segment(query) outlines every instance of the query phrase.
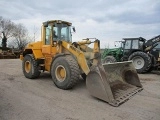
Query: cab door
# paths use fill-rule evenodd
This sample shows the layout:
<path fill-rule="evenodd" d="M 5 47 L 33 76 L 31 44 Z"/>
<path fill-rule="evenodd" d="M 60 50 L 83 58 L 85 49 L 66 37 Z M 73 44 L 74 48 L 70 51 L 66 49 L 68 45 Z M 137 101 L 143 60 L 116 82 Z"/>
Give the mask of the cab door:
<path fill-rule="evenodd" d="M 50 67 L 52 60 L 51 50 L 52 48 L 52 40 L 51 42 L 52 38 L 51 40 L 52 36 L 51 38 L 52 34 L 51 31 L 52 33 L 52 26 L 50 25 L 46 26 L 48 27 L 43 27 L 43 35 L 42 33 L 43 37 L 41 38 L 43 38 L 42 53 L 43 54 L 45 58 L 44 57 L 45 61 L 44 60 L 45 64 L 44 62 L 45 66 L 45 70 L 50 71 Z"/>
<path fill-rule="evenodd" d="M 126 61 L 127 61 L 131 51 L 131 47 L 132 41 L 130 40 L 125 40 L 123 51 L 123 60 Z"/>
<path fill-rule="evenodd" d="M 52 35 L 52 42 L 51 40 L 52 44 L 51 52 L 52 56 L 54 56 L 58 53 L 59 47 L 58 43 L 59 39 L 58 35 L 59 31 L 58 33 L 58 26 L 57 28 L 54 24 L 53 26 Z"/>
<path fill-rule="evenodd" d="M 44 27 L 43 30 L 44 28 L 43 33 L 44 31 L 43 38 L 44 40 L 43 41 L 42 52 L 44 55 L 49 54 L 51 54 L 51 27 L 49 24 L 48 27 Z"/>

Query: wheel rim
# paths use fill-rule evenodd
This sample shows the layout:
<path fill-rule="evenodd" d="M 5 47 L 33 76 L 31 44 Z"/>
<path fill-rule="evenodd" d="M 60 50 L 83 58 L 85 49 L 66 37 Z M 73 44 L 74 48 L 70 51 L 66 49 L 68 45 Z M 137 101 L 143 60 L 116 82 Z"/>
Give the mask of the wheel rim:
<path fill-rule="evenodd" d="M 104 64 L 107 63 L 112 63 L 117 62 L 113 59 L 115 58 L 106 57 L 103 62 Z"/>
<path fill-rule="evenodd" d="M 111 59 L 107 59 L 103 62 L 106 63 L 113 63 L 113 61 Z"/>
<path fill-rule="evenodd" d="M 31 68 L 31 64 L 30 61 L 26 61 L 25 64 L 25 70 L 28 74 L 29 73 Z"/>
<path fill-rule="evenodd" d="M 66 69 L 61 65 L 60 65 L 56 67 L 55 73 L 56 77 L 59 82 L 63 82 L 65 80 L 66 76 Z"/>
<path fill-rule="evenodd" d="M 145 63 L 144 59 L 142 57 L 138 56 L 136 57 L 135 57 L 131 60 L 133 60 L 133 63 L 136 69 L 139 69 L 143 68 L 143 67 Z"/>

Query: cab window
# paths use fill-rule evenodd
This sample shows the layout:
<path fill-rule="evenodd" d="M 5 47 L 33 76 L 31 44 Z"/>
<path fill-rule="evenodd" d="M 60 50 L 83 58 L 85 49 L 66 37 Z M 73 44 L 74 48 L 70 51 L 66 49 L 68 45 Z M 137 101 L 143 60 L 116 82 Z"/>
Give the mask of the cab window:
<path fill-rule="evenodd" d="M 68 24 L 62 23 L 61 24 L 59 23 L 57 24 L 56 22 L 55 25 L 53 27 L 53 40 L 57 40 L 55 41 L 59 40 L 63 40 L 69 42 L 73 41 L 71 39 L 71 33 L 70 26 L 66 25 Z"/>
<path fill-rule="evenodd" d="M 139 41 L 140 40 L 133 40 L 132 45 L 132 49 L 138 49 Z"/>
<path fill-rule="evenodd" d="M 51 30 L 51 26 L 47 26 L 49 27 L 46 27 L 46 31 L 45 42 L 46 45 L 50 45 L 51 40 L 50 42 Z"/>
<path fill-rule="evenodd" d="M 126 49 L 130 49 L 131 47 L 131 40 L 127 40 L 124 47 Z"/>

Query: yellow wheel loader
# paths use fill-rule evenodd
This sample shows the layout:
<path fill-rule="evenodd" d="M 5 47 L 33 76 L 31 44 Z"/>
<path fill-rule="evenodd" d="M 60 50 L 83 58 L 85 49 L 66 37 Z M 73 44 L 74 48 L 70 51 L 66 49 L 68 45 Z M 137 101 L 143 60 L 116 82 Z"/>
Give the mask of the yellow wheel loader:
<path fill-rule="evenodd" d="M 104 101 L 108 102 L 110 105 L 117 106 L 124 102 L 138 92 L 142 90 L 142 86 L 136 71 L 131 62 L 123 62 L 111 64 L 106 64 L 102 65 L 101 61 L 100 46 L 100 41 L 97 39 L 92 40 L 88 38 L 79 42 L 72 42 L 71 37 L 71 30 L 75 30 L 71 23 L 65 21 L 57 20 L 53 20 L 42 23 L 41 34 L 41 41 L 36 42 L 28 44 L 21 55 L 19 56 L 22 61 L 22 66 L 23 72 L 25 77 L 31 79 L 38 78 L 41 72 L 46 71 L 50 72 L 54 83 L 57 87 L 64 90 L 73 88 L 76 84 L 79 79 L 80 74 L 81 75 L 86 78 L 86 85 L 91 95 Z M 88 47 L 89 44 L 93 44 L 93 48 Z"/>

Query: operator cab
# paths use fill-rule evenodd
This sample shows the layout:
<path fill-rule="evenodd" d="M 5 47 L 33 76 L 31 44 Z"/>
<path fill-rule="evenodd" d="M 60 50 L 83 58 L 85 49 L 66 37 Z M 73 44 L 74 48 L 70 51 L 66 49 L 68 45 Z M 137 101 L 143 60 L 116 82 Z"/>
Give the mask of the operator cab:
<path fill-rule="evenodd" d="M 143 51 L 145 46 L 144 45 L 144 44 L 146 40 L 147 39 L 142 38 L 144 37 L 140 37 L 138 38 L 123 38 L 124 42 L 123 45 L 124 43 L 123 52 L 123 58 L 124 60 L 128 60 L 129 54 L 130 56 L 133 52 L 138 51 Z"/>
<path fill-rule="evenodd" d="M 144 38 L 140 37 L 138 38 L 126 38 L 122 39 L 125 40 L 124 45 L 124 49 L 138 49 L 143 50 L 143 44 L 144 44 L 146 40 Z"/>
<path fill-rule="evenodd" d="M 43 35 L 44 44 L 47 45 L 51 45 L 49 44 L 53 43 L 53 41 L 63 41 L 72 42 L 72 37 L 71 30 L 72 26 L 71 26 L 72 24 L 68 22 L 59 20 L 51 20 L 53 21 L 48 21 L 43 23 L 44 28 L 43 26 L 44 35 L 43 33 L 44 37 Z"/>

